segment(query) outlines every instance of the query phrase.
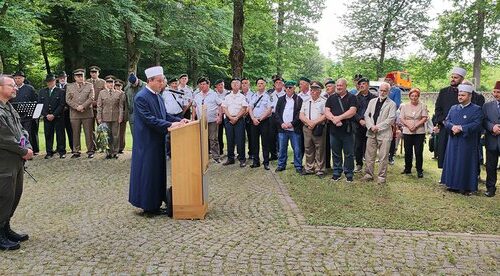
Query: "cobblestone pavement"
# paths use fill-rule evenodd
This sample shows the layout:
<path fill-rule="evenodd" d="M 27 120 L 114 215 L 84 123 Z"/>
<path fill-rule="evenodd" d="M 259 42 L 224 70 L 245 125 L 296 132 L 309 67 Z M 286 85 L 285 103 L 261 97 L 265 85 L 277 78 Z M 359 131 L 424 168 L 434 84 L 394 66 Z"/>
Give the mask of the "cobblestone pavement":
<path fill-rule="evenodd" d="M 303 218 L 281 182 L 272 171 L 234 166 L 227 168 L 214 163 L 209 170 L 211 183 L 209 213 L 205 221 L 177 221 L 164 217 L 145 218 L 128 203 L 128 179 L 131 155 L 126 154 L 117 160 L 105 160 L 99 155 L 94 159 L 45 160 L 38 156 L 30 165 L 29 170 L 37 178 L 38 184 L 26 178 L 23 199 L 12 222 L 14 228 L 30 233 L 30 240 L 22 244 L 22 250 L 0 253 L 0 274 L 232 274 L 331 274 L 335 275 L 394 274 L 462 274 L 499 275 L 500 236 L 395 231 L 371 229 L 345 229 L 333 227 L 315 227 L 305 225 Z"/>

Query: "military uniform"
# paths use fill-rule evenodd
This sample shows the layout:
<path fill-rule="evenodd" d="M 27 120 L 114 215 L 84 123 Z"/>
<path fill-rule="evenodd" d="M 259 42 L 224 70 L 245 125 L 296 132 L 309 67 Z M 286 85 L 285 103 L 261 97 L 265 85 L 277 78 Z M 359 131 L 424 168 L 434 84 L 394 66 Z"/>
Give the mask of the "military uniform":
<path fill-rule="evenodd" d="M 17 207 L 21 197 L 23 189 L 24 161 L 22 157 L 26 155 L 31 147 L 28 132 L 22 127 L 19 115 L 8 101 L 6 104 L 0 101 L 0 191 L 0 231 L 2 231 L 2 238 L 5 238 L 5 233 L 11 241 L 9 247 L 14 250 L 20 247 L 17 243 L 12 243 L 13 241 L 9 236 L 8 229 L 10 229 L 10 219 L 13 215 Z M 22 239 L 27 239 L 27 236 Z"/>
<path fill-rule="evenodd" d="M 28 131 L 30 139 L 30 143 L 32 144 L 34 152 L 37 153 L 39 152 L 38 141 L 38 121 L 30 117 L 22 116 L 21 119 L 21 123 L 24 129 Z M 11 103 L 24 102 L 37 102 L 38 95 L 37 94 L 34 87 L 28 84 L 24 84 L 17 89 L 16 97 L 10 100 Z M 19 114 L 22 115 L 24 114 Z"/>
<path fill-rule="evenodd" d="M 108 156 L 116 157 L 118 151 L 119 145 L 119 126 L 123 119 L 123 113 L 124 99 L 122 91 L 111 89 L 105 89 L 100 91 L 98 100 L 97 101 L 97 121 L 101 123 L 106 123 L 111 131 L 111 139 L 109 147 L 110 148 Z"/>
<path fill-rule="evenodd" d="M 94 93 L 93 84 L 86 82 L 79 84 L 75 82 L 67 85 L 66 96 L 66 101 L 70 108 L 70 117 L 73 133 L 73 142 L 74 146 L 73 150 L 78 157 L 81 151 L 80 138 L 81 127 L 83 124 L 83 129 L 85 134 L 85 138 L 88 156 L 93 155 L 94 151 L 93 131 L 94 121 L 94 115 L 92 107 L 92 103 L 94 99 Z M 81 104 L 84 108 L 82 112 L 78 111 L 77 108 Z"/>
<path fill-rule="evenodd" d="M 129 81 L 124 89 L 125 95 L 126 93 L 127 102 L 126 104 L 128 109 L 128 113 L 129 123 L 131 131 L 132 136 L 133 136 L 133 132 L 134 126 L 133 128 L 134 120 L 134 115 L 133 117 L 134 109 L 134 99 L 136 94 L 141 90 L 146 87 L 146 83 L 139 79 L 138 81 L 138 85 L 137 86 L 133 86 Z"/>
<path fill-rule="evenodd" d="M 115 90 L 120 91 L 122 95 L 123 101 L 124 99 L 123 110 L 123 119 L 121 123 L 120 122 L 119 138 L 119 142 L 118 153 L 123 153 L 124 147 L 125 149 L 126 123 L 128 122 L 129 114 L 127 102 L 128 102 L 127 97 L 124 91 L 120 89 L 116 89 L 116 83 L 115 85 Z M 120 81 L 122 85 L 123 88 L 123 82 Z"/>

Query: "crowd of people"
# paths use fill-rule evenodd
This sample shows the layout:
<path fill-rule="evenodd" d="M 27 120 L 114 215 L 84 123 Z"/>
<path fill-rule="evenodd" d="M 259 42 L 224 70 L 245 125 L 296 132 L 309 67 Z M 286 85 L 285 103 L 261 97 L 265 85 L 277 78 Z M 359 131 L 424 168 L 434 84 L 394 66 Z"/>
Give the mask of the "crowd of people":
<path fill-rule="evenodd" d="M 21 241 L 27 240 L 29 236 L 16 233 L 10 227 L 10 220 L 21 197 L 24 163 L 38 153 L 38 120 L 28 116 L 19 116 L 14 107 L 18 102 L 36 102 L 44 104 L 41 115 L 43 121 L 47 160 L 57 153 L 60 158 L 66 158 L 66 142 L 68 140 L 73 158 L 81 158 L 80 135 L 83 127 L 88 158 L 93 158 L 96 151 L 95 127 L 105 124 L 109 132 L 109 143 L 105 158 L 113 159 L 123 152 L 125 145 L 126 122 L 129 122 L 134 141 L 133 146 L 129 202 L 151 214 L 162 213 L 160 208 L 166 197 L 166 161 L 169 155 L 168 128 L 180 126 L 200 116 L 203 105 L 207 111 L 209 151 L 213 162 L 228 166 L 238 162 L 240 167 L 262 167 L 270 171 L 270 161 L 277 160 L 276 173 L 287 169 L 289 143 L 293 152 L 293 166 L 298 174 L 325 177 L 326 168 L 332 168 L 332 181 L 354 182 L 354 173 L 362 174 L 361 180 L 384 184 L 387 180 L 388 165 L 393 163 L 400 132 L 404 145 L 405 165 L 402 174 L 412 174 L 414 154 L 417 177 L 423 178 L 423 150 L 427 132 L 431 131 L 436 142 L 435 156 L 442 171 L 441 181 L 449 190 L 469 195 L 478 190 L 478 176 L 483 157 L 481 137 L 484 133 L 486 152 L 486 197 L 495 196 L 500 139 L 500 81 L 496 82 L 493 92 L 494 101 L 488 102 L 465 80 L 466 72 L 463 68 L 453 68 L 450 85 L 439 92 L 432 120 L 426 106 L 420 99 L 420 89 L 414 88 L 408 92 L 409 102 L 401 104 L 401 91 L 390 76 L 379 87 L 377 93 L 370 92 L 368 79 L 360 75 L 354 76 L 354 89 L 347 91 L 348 81 L 344 78 L 321 82 L 303 77 L 297 82 L 274 75 L 270 85 L 265 78 L 255 79 L 255 93 L 248 78 L 233 78 L 227 91 L 224 80 L 218 80 L 213 83 L 206 77 L 198 78 L 196 90 L 189 87 L 187 74 L 167 80 L 160 66 L 145 69 L 147 81 L 142 81 L 132 72 L 125 83 L 113 76 L 99 78 L 100 68 L 92 65 L 89 78 L 85 79 L 86 69 L 73 70 L 74 83 L 67 83 L 67 74 L 62 72 L 56 76 L 49 74 L 45 78 L 46 87 L 37 92 L 27 83 L 23 72 L 17 72 L 11 76 L 0 75 L 0 190 L 5 191 L 0 198 L 0 249 L 17 249 Z M 56 149 L 54 150 L 54 133 L 56 137 Z"/>

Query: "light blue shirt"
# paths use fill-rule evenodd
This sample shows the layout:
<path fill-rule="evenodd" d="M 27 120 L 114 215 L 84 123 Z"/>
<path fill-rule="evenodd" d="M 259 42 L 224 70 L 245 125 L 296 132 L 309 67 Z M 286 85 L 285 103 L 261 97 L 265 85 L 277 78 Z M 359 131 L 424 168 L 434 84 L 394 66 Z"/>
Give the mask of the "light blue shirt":
<path fill-rule="evenodd" d="M 162 94 L 162 99 L 163 97 L 165 107 L 168 114 L 175 115 L 180 113 L 184 110 L 180 107 L 183 106 L 184 100 L 182 96 L 183 95 L 178 95 L 171 92 L 167 90 L 165 90 Z"/>
<path fill-rule="evenodd" d="M 196 109 L 196 113 L 199 117 L 202 113 L 202 105 L 204 104 L 207 109 L 207 123 L 216 122 L 217 118 L 219 115 L 219 108 L 222 102 L 217 93 L 211 89 L 206 93 L 207 94 L 200 92 L 194 95 L 193 105 Z"/>
<path fill-rule="evenodd" d="M 400 88 L 394 86 L 394 87 L 391 88 L 390 92 L 388 97 L 393 101 L 396 103 L 396 108 L 399 109 L 401 102 L 401 93 L 402 93 Z"/>
<path fill-rule="evenodd" d="M 263 114 L 267 112 L 269 108 L 272 108 L 272 105 L 270 101 L 270 96 L 264 91 L 262 95 L 255 93 L 255 95 L 253 98 L 252 102 L 250 103 L 250 107 L 253 111 L 254 117 L 259 118 L 261 118 Z M 260 100 L 258 99 L 262 96 Z"/>

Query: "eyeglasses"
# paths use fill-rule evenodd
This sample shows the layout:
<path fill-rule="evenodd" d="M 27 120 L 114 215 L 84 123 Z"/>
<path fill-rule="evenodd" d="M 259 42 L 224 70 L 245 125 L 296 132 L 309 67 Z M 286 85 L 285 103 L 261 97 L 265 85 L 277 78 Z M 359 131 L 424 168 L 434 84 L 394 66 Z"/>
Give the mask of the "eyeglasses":
<path fill-rule="evenodd" d="M 286 89 L 290 89 L 295 88 L 293 86 L 290 86 L 286 87 Z"/>

